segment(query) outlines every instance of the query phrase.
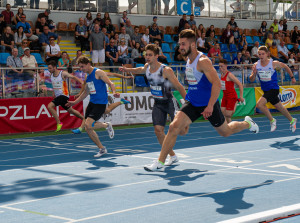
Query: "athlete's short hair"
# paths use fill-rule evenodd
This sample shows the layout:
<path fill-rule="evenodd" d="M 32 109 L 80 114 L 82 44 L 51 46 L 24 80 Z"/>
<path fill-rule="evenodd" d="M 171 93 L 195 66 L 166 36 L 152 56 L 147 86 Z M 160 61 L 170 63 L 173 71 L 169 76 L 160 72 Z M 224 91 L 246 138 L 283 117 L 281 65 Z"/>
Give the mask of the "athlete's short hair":
<path fill-rule="evenodd" d="M 55 60 L 51 60 L 48 62 L 48 66 L 51 65 L 53 67 L 57 67 L 57 62 Z"/>
<path fill-rule="evenodd" d="M 220 58 L 219 63 L 223 63 L 223 64 L 227 65 L 228 63 L 226 59 L 221 59 Z"/>
<path fill-rule="evenodd" d="M 87 66 L 88 63 L 92 63 L 91 62 L 88 57 L 84 56 L 80 56 L 77 60 L 77 64 L 81 63 L 82 64 L 86 64 Z"/>
<path fill-rule="evenodd" d="M 179 35 L 179 38 L 186 38 L 192 42 L 196 42 L 196 33 L 192 30 L 189 29 L 185 29 L 181 31 Z"/>
<path fill-rule="evenodd" d="M 269 52 L 268 48 L 265 46 L 261 46 L 257 49 L 260 50 L 265 51 L 267 54 Z"/>
<path fill-rule="evenodd" d="M 155 44 L 148 44 L 145 49 L 148 50 L 152 51 L 154 54 L 154 55 L 158 55 L 159 53 L 159 49 L 157 45 Z"/>

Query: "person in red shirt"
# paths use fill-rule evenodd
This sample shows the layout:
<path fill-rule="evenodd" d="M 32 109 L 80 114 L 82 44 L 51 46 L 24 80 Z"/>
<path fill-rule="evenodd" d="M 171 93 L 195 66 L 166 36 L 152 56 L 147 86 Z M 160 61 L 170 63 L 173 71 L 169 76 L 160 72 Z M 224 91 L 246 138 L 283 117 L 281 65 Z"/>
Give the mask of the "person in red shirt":
<path fill-rule="evenodd" d="M 6 10 L 2 11 L 2 13 L 1 13 L 4 17 L 4 21 L 5 21 L 7 25 L 12 25 L 12 21 L 13 21 L 14 14 L 11 10 L 11 6 L 10 4 L 6 4 Z"/>
<path fill-rule="evenodd" d="M 222 58 L 219 62 L 219 66 L 221 74 L 221 85 L 223 92 L 223 96 L 221 104 L 221 110 L 228 124 L 229 123 L 231 122 L 231 118 L 233 115 L 235 111 L 236 107 L 238 101 L 244 102 L 243 93 L 243 86 L 241 82 L 230 72 L 227 69 L 227 60 L 223 59 Z M 235 83 L 239 88 L 240 92 L 240 96 L 239 100 L 236 92 L 234 87 Z"/>
<path fill-rule="evenodd" d="M 215 45 L 210 49 L 208 53 L 208 57 L 211 59 L 213 64 L 218 63 L 221 58 L 222 60 L 221 50 L 220 52 L 220 47 L 219 43 L 215 43 Z"/>

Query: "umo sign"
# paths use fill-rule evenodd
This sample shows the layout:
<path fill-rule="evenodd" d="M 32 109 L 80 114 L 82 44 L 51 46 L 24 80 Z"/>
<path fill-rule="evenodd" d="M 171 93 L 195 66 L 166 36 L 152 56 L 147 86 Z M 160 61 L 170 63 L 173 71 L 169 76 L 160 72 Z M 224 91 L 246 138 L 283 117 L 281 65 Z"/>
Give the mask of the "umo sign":
<path fill-rule="evenodd" d="M 177 0 L 177 14 L 180 15 L 186 14 L 187 15 L 191 15 L 191 11 L 192 1 L 190 0 Z"/>

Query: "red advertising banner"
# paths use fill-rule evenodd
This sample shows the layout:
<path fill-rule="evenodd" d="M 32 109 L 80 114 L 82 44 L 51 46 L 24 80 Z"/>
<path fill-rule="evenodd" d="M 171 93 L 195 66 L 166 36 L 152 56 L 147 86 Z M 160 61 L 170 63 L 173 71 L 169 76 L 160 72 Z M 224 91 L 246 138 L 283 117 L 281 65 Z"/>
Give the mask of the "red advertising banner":
<path fill-rule="evenodd" d="M 25 132 L 52 131 L 56 131 L 56 121 L 52 116 L 47 108 L 48 103 L 54 99 L 51 97 L 38 97 L 36 98 L 25 98 L 3 99 L 0 100 L 0 134 L 20 133 Z M 61 122 L 63 123 L 62 129 L 69 129 L 79 127 L 81 123 L 81 120 L 73 115 L 70 114 L 65 110 L 61 107 L 56 107 Z M 80 103 L 72 107 L 77 110 L 83 115 L 83 105 L 84 104 Z M 73 97 L 71 96 L 70 100 L 73 100 Z"/>

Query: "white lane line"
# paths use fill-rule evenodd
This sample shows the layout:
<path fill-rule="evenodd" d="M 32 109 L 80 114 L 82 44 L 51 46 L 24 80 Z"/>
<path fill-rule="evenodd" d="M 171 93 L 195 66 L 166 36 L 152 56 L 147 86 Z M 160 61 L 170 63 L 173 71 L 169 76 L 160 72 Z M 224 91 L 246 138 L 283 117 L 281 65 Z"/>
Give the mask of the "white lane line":
<path fill-rule="evenodd" d="M 59 219 L 67 221 L 74 221 L 74 219 L 64 217 L 53 215 L 43 213 L 27 210 L 22 209 L 18 208 L 8 207 L 2 207 L 10 210 L 21 212 L 24 212 L 37 215 L 44 216 L 52 218 Z"/>
<path fill-rule="evenodd" d="M 292 205 L 286 206 L 285 206 L 278 208 L 253 214 L 240 217 L 227 220 L 219 222 L 217 223 L 242 223 L 240 222 L 247 223 L 253 223 L 266 221 L 270 221 L 276 218 L 281 217 L 285 217 L 289 215 L 294 214 L 300 213 L 300 203 Z"/>
<path fill-rule="evenodd" d="M 199 195 L 190 196 L 186 196 L 182 198 L 155 203 L 150 204 L 127 209 L 111 212 L 93 216 L 88 217 L 71 221 L 68 223 L 80 222 L 103 217 L 113 215 L 137 210 L 152 207 L 167 204 L 195 198 L 200 197 L 207 196 L 220 193 L 225 193 L 231 191 L 247 188 L 249 186 L 244 186 L 246 187 L 242 187 L 231 189 L 233 188 L 220 191 L 213 192 Z M 299 179 L 300 178 L 291 178 L 283 181 Z M 263 185 L 269 183 L 261 183 L 263 184 L 253 185 L 256 186 Z M 282 182 L 281 180 L 277 181 L 272 182 L 274 183 L 277 183 Z"/>

